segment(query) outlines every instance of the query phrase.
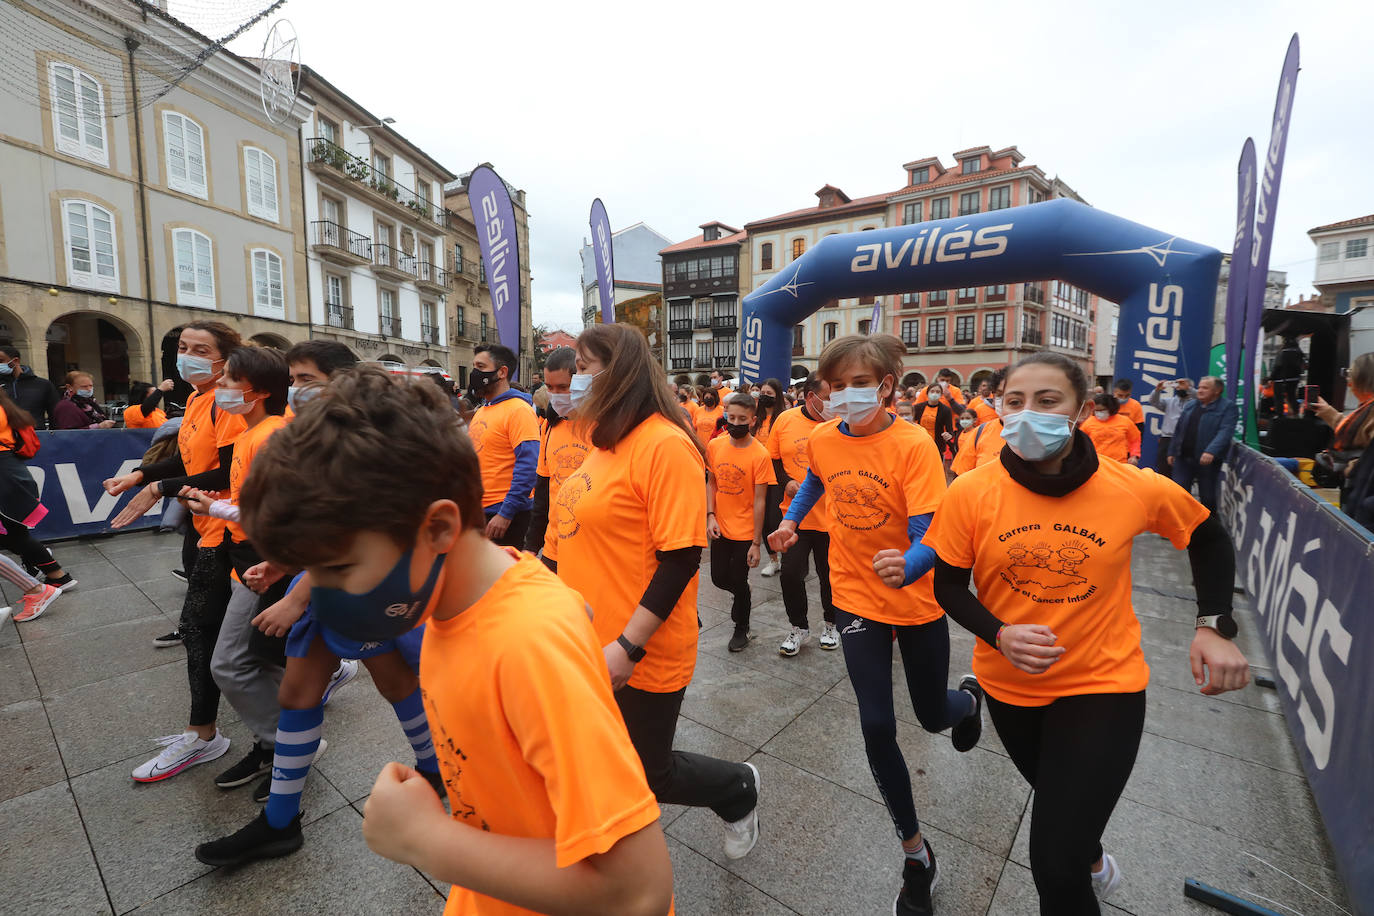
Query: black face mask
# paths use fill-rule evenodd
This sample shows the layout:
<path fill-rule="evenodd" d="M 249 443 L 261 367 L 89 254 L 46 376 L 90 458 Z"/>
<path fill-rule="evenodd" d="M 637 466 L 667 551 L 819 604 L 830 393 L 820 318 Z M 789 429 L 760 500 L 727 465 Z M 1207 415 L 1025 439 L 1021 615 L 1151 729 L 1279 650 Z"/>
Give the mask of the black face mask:
<path fill-rule="evenodd" d="M 758 405 L 765 408 L 772 407 L 775 403 L 775 396 L 768 394 L 761 394 L 758 399 Z"/>
<path fill-rule="evenodd" d="M 727 432 L 731 438 L 738 440 L 742 439 L 749 435 L 750 429 L 749 424 L 735 424 L 727 423 L 726 428 Z"/>
<path fill-rule="evenodd" d="M 1185 399 L 1189 397 L 1190 393 L 1189 389 L 1183 388 L 1179 388 L 1175 390 L 1175 394 L 1178 398 Z"/>
<path fill-rule="evenodd" d="M 470 374 L 469 390 L 478 400 L 482 400 L 482 394 L 497 378 L 498 370 L 487 371 L 474 369 Z"/>
<path fill-rule="evenodd" d="M 718 399 L 710 397 L 704 397 L 702 400 L 702 404 L 709 409 L 715 409 L 719 402 Z"/>

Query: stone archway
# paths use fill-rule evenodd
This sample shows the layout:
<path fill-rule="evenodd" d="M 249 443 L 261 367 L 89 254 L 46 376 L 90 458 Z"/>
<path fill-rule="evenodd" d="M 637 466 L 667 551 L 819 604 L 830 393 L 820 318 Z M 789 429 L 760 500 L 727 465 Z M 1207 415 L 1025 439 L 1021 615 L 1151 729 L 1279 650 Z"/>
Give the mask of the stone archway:
<path fill-rule="evenodd" d="M 989 380 L 993 372 L 992 369 L 983 368 L 976 371 L 969 376 L 968 383 L 969 389 L 976 394 L 979 386 L 983 381 Z"/>
<path fill-rule="evenodd" d="M 122 403 L 126 401 L 132 372 L 147 364 L 143 341 L 137 330 L 113 314 L 93 311 L 77 310 L 63 314 L 49 324 L 44 334 L 49 378 L 59 385 L 67 372 L 78 369 L 90 373 L 95 383 L 97 400 Z"/>
<path fill-rule="evenodd" d="M 13 346 L 20 351 L 20 360 L 22 365 L 31 365 L 33 360 L 31 352 L 33 344 L 29 336 L 29 329 L 25 322 L 11 309 L 0 305 L 0 345 Z"/>
<path fill-rule="evenodd" d="M 390 353 L 386 353 L 376 357 L 375 361 L 381 363 L 394 363 L 404 366 L 406 362 L 400 357 Z"/>
<path fill-rule="evenodd" d="M 904 391 L 909 388 L 924 388 L 927 382 L 926 378 L 923 373 L 916 371 L 906 373 L 902 378 L 901 386 Z"/>
<path fill-rule="evenodd" d="M 252 342 L 261 346 L 270 348 L 285 352 L 290 349 L 292 345 L 291 341 L 280 335 L 273 333 L 264 332 L 252 335 L 249 339 Z"/>

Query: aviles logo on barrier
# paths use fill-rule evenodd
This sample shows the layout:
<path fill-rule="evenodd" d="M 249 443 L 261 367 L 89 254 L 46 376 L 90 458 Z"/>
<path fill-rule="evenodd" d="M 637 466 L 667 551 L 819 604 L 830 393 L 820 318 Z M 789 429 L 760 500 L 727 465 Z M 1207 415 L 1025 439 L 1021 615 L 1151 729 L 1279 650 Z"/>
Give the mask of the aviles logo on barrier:
<path fill-rule="evenodd" d="M 1152 389 L 1161 381 L 1166 382 L 1181 377 L 1182 318 L 1184 303 L 1184 291 L 1181 286 L 1150 283 L 1146 304 L 1146 318 L 1143 324 L 1143 345 L 1132 353 L 1132 368 L 1140 373 L 1140 378 L 1147 389 Z M 1150 431 L 1156 435 L 1161 434 L 1163 413 L 1150 409 Z"/>
<path fill-rule="evenodd" d="M 763 322 L 757 315 L 749 315 L 744 322 L 740 367 L 743 380 L 750 382 L 758 381 L 761 374 L 759 361 L 762 354 L 762 340 Z"/>
<path fill-rule="evenodd" d="M 883 269 L 895 269 L 902 265 L 910 251 L 909 267 L 916 266 L 992 257 L 1003 254 L 1008 248 L 1007 232 L 1013 228 L 1013 223 L 980 228 L 975 232 L 961 226 L 942 235 L 939 227 L 929 227 L 921 230 L 913 237 L 905 239 L 895 249 L 892 241 L 859 245 L 850 266 L 851 273 L 869 272 Z"/>
<path fill-rule="evenodd" d="M 510 299 L 510 277 L 508 269 L 511 240 L 508 234 L 514 227 L 505 225 L 498 215 L 496 196 L 494 190 L 482 198 L 481 209 L 485 239 L 488 244 L 488 278 L 494 307 L 499 313 Z"/>

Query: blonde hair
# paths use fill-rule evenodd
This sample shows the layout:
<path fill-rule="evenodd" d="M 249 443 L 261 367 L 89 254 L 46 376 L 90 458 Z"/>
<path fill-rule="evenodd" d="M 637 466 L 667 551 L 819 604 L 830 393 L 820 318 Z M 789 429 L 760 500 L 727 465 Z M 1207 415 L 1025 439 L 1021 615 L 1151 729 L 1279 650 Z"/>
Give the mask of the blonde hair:
<path fill-rule="evenodd" d="M 817 370 L 817 375 L 832 384 L 840 370 L 851 363 L 858 363 L 872 369 L 879 380 L 887 376 L 894 378 L 893 394 L 889 395 L 886 404 L 893 401 L 902 370 L 902 360 L 906 352 L 906 347 L 899 338 L 890 334 L 849 335 L 835 339 L 822 350 Z"/>

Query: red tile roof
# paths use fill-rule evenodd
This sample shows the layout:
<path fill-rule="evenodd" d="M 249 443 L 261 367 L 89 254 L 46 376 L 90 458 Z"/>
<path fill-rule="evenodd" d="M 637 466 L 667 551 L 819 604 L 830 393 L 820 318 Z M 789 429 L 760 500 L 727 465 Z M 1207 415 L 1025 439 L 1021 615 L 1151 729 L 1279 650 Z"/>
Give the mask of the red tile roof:
<path fill-rule="evenodd" d="M 1308 230 L 1309 234 L 1324 231 L 1358 227 L 1366 225 L 1374 225 L 1374 214 L 1346 220 L 1326 225 L 1316 227 L 1312 229 Z"/>
<path fill-rule="evenodd" d="M 830 219 L 835 214 L 855 213 L 885 208 L 889 195 L 885 193 L 856 199 L 844 204 L 823 208 L 818 205 L 808 207 L 749 222 L 745 227 L 746 231 L 761 229 L 777 224 L 793 222 L 814 218 Z"/>
<path fill-rule="evenodd" d="M 991 152 L 991 148 L 987 146 L 981 146 L 954 152 L 953 157 L 957 159 L 962 156 L 974 153 Z"/>
<path fill-rule="evenodd" d="M 712 241 L 704 241 L 704 234 L 695 237 L 672 245 L 660 250 L 660 254 L 674 253 L 701 248 L 716 247 L 731 244 L 738 245 L 745 240 L 746 235 L 745 231 L 739 231 Z"/>
<path fill-rule="evenodd" d="M 989 169 L 967 175 L 950 173 L 926 184 L 906 187 L 890 193 L 889 198 L 920 191 L 937 191 L 966 184 L 1013 176 L 1021 173 L 1040 170 L 1038 166 L 1030 165 L 1007 169 Z"/>

